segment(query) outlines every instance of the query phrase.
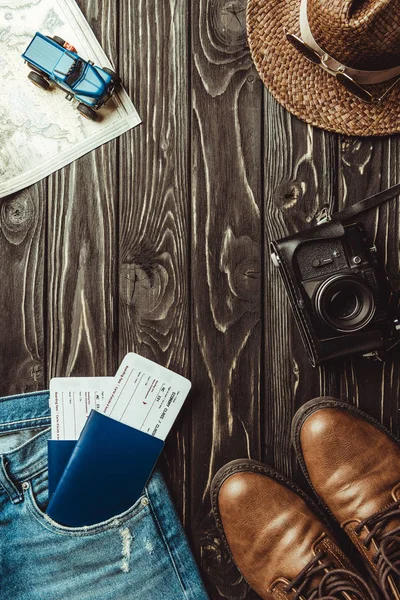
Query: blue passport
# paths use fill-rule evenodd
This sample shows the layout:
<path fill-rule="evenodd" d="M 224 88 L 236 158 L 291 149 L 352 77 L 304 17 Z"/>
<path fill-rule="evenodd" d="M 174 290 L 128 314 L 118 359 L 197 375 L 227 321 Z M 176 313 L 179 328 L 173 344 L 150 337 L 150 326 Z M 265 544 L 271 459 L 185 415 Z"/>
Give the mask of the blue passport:
<path fill-rule="evenodd" d="M 77 443 L 77 440 L 48 440 L 48 484 L 49 500 L 53 495 L 55 490 L 60 480 Z"/>
<path fill-rule="evenodd" d="M 164 441 L 115 420 L 96 411 L 92 411 L 78 440 L 70 442 L 49 439 L 49 502 L 46 512 L 53 520 L 65 526 L 78 527 L 100 523 L 128 510 L 141 495 L 164 446 Z"/>

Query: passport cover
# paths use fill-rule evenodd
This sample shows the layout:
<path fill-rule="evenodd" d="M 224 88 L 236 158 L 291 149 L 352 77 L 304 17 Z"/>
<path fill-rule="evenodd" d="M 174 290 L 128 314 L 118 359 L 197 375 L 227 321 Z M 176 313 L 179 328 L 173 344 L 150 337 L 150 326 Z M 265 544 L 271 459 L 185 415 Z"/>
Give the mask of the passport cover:
<path fill-rule="evenodd" d="M 47 507 L 47 515 L 57 522 L 66 526 L 79 527 L 96 524 L 109 519 L 129 509 L 141 495 L 144 487 L 151 474 L 164 445 L 163 441 L 117 421 L 96 411 L 92 411 L 70 457 Z M 54 460 L 55 465 L 54 472 L 57 477 L 57 470 L 63 459 Z M 54 446 L 60 442 L 55 440 L 52 450 L 54 459 Z M 65 448 L 59 451 L 65 457 Z"/>
<path fill-rule="evenodd" d="M 77 443 L 77 440 L 48 440 L 48 484 L 49 498 L 51 498 L 66 467 L 74 449 Z"/>

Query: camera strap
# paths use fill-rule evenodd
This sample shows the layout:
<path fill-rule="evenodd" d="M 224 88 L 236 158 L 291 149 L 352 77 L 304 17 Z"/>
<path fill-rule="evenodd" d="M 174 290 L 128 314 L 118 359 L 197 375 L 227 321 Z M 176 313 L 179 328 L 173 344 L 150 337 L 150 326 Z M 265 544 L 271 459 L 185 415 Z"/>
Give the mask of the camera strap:
<path fill-rule="evenodd" d="M 400 194 L 400 183 L 389 188 L 370 196 L 363 200 L 358 202 L 357 203 L 331 215 L 329 215 L 327 208 L 324 208 L 317 217 L 317 223 L 320 224 L 329 221 L 333 219 L 340 222 L 345 221 L 365 211 L 378 206 L 397 195 Z"/>

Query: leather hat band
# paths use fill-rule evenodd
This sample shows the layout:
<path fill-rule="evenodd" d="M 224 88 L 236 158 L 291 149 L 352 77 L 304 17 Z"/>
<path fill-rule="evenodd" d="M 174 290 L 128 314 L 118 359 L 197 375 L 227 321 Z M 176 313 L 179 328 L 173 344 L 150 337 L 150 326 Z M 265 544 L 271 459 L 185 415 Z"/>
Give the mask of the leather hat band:
<path fill-rule="evenodd" d="M 312 34 L 309 23 L 307 13 L 307 0 L 301 0 L 300 13 L 300 22 L 301 36 L 304 43 L 316 52 L 324 57 L 324 65 L 334 72 L 343 71 L 358 83 L 365 84 L 375 84 L 384 82 L 400 75 L 400 66 L 394 67 L 387 69 L 376 71 L 354 69 L 341 63 L 332 57 L 319 46 Z"/>

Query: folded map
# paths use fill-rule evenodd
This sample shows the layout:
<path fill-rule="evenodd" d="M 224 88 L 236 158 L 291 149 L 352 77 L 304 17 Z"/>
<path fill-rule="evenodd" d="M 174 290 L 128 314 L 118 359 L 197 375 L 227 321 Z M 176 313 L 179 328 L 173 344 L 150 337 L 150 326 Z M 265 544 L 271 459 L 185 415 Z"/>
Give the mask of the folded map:
<path fill-rule="evenodd" d="M 98 66 L 114 69 L 76 3 L 72 0 L 0 0 L 0 80 L 2 92 L 0 106 L 0 197 L 8 195 L 36 182 L 102 144 L 107 142 L 139 124 L 140 119 L 132 102 L 122 86 L 99 112 L 100 120 L 93 122 L 83 117 L 75 108 L 76 101 L 67 102 L 64 91 L 54 86 L 48 91 L 36 87 L 28 78 L 29 68 L 20 57 L 37 31 L 49 36 L 58 36 L 76 48 L 80 57 L 94 62 Z"/>

